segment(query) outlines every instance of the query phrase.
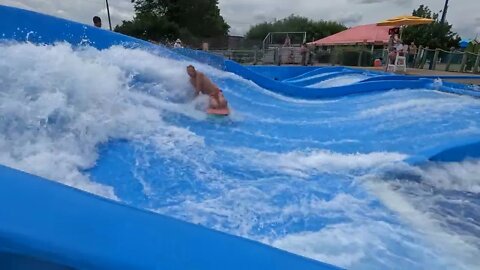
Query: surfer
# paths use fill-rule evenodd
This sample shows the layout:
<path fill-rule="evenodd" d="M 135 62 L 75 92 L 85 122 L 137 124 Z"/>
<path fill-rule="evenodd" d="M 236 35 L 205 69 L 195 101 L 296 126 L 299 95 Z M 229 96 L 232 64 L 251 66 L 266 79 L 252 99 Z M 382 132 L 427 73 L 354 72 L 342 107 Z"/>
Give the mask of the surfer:
<path fill-rule="evenodd" d="M 190 82 L 195 90 L 195 96 L 197 96 L 201 93 L 209 96 L 209 109 L 228 109 L 228 103 L 225 98 L 221 90 L 204 74 L 202 72 L 196 71 L 195 67 L 190 64 L 187 68 L 187 72 L 190 77 Z"/>

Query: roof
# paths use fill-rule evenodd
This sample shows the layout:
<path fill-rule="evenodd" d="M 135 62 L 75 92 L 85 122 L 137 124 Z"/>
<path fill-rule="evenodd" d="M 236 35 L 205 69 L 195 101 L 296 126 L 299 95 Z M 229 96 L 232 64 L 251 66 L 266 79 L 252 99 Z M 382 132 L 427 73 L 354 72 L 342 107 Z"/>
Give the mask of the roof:
<path fill-rule="evenodd" d="M 309 43 L 310 44 L 319 46 L 340 45 L 353 45 L 361 43 L 362 44 L 387 44 L 389 39 L 389 34 L 388 32 L 391 27 L 385 26 L 378 26 L 375 24 L 369 24 L 367 25 L 362 25 L 350 28 L 344 31 L 338 33 L 316 41 Z"/>

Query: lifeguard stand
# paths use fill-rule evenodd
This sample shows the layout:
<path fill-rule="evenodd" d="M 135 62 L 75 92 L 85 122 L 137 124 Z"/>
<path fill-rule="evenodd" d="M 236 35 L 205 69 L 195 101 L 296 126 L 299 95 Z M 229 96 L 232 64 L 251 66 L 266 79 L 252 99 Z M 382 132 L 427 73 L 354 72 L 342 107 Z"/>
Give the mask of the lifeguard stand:
<path fill-rule="evenodd" d="M 388 64 L 387 69 L 388 72 L 394 72 L 403 71 L 405 74 L 407 70 L 406 63 L 406 56 L 404 55 L 399 55 L 399 53 L 397 53 L 394 64 Z"/>

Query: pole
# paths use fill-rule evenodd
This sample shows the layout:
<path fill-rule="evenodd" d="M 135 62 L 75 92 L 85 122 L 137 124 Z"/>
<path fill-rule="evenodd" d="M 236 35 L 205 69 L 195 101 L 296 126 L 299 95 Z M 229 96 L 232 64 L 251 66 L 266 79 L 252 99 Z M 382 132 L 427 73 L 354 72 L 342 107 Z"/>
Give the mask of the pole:
<path fill-rule="evenodd" d="M 111 19 L 109 5 L 108 0 L 106 0 L 106 5 L 108 17 L 110 31 L 112 31 L 112 28 Z"/>
<path fill-rule="evenodd" d="M 445 0 L 445 5 L 442 13 L 441 24 L 444 24 L 446 20 L 446 17 L 448 8 L 448 4 L 449 0 Z"/>

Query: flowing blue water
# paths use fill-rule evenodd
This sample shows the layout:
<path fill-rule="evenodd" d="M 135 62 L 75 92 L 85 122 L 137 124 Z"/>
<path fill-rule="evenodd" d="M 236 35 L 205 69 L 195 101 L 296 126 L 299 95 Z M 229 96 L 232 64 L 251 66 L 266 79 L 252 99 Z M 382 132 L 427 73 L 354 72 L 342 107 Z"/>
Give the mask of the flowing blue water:
<path fill-rule="evenodd" d="M 279 96 L 238 77 L 200 64 L 195 64 L 222 88 L 234 112 L 229 118 L 212 118 L 204 114 L 205 98 L 192 100 L 192 90 L 185 72 L 186 61 L 168 59 L 143 51 L 115 47 L 102 51 L 91 48 L 75 50 L 64 44 L 53 46 L 37 46 L 30 44 L 3 44 L 0 49 L 0 97 L 1 163 L 132 205 L 259 241 L 302 255 L 352 269 L 475 269 L 480 253 L 479 193 L 480 180 L 477 176 L 480 162 L 473 159 L 462 163 L 426 164 L 420 167 L 408 165 L 403 160 L 422 152 L 461 138 L 470 139 L 480 136 L 480 100 L 423 89 L 416 89 L 350 96 L 333 100 L 306 101 Z"/>
<path fill-rule="evenodd" d="M 372 77 L 364 74 L 350 74 L 348 75 L 341 75 L 312 84 L 306 87 L 315 88 L 324 88 L 341 86 L 348 85 L 359 82 L 366 79 Z"/>

